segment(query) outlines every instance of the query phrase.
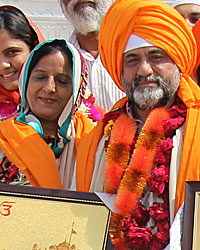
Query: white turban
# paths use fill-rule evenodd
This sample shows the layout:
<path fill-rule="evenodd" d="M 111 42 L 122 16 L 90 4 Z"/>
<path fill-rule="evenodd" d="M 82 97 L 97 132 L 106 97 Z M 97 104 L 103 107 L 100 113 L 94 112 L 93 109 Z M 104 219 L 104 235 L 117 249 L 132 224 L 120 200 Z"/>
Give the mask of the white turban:
<path fill-rule="evenodd" d="M 174 7 L 184 4 L 193 4 L 200 5 L 200 0 L 175 0 L 175 2 L 171 5 Z"/>

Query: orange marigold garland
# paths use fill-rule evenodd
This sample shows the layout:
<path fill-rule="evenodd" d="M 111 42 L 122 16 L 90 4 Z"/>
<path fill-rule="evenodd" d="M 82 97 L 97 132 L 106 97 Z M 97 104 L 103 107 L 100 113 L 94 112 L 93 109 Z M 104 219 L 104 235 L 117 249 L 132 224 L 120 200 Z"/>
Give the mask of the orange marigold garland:
<path fill-rule="evenodd" d="M 163 108 L 153 109 L 146 121 L 142 130 L 139 136 L 130 162 L 126 170 L 117 193 L 115 207 L 118 213 L 125 216 L 130 215 L 131 212 L 135 207 L 138 201 L 141 196 L 146 185 L 146 181 L 149 175 L 153 165 L 153 162 L 158 144 L 164 137 L 164 130 L 161 124 L 161 122 L 169 117 L 168 112 Z"/>
<path fill-rule="evenodd" d="M 113 126 L 112 133 L 110 138 L 110 142 L 108 146 L 106 155 L 105 172 L 105 182 L 104 180 L 105 188 L 105 192 L 112 193 L 116 193 L 120 183 L 125 170 L 128 164 L 130 155 L 130 146 L 135 135 L 135 134 L 137 127 L 136 122 L 128 116 L 122 113 L 116 121 Z"/>
<path fill-rule="evenodd" d="M 116 199 L 115 208 L 117 212 L 112 215 L 110 227 L 110 235 L 112 242 L 115 246 L 115 250 L 120 249 L 121 245 L 124 249 L 129 249 L 124 239 L 121 229 L 121 222 L 123 219 L 131 214 L 141 196 L 146 185 L 147 179 L 153 166 L 153 162 L 158 144 L 164 139 L 164 130 L 161 124 L 162 121 L 167 119 L 169 116 L 168 112 L 163 108 L 157 108 L 152 111 L 147 119 L 138 139 L 131 159 L 128 166 L 129 161 L 130 145 L 135 135 L 136 127 L 136 123 L 129 123 L 133 126 L 130 130 L 127 123 L 126 128 L 119 131 L 117 126 L 124 123 L 125 119 L 134 121 L 126 115 L 120 115 L 113 127 L 106 157 L 105 182 L 105 191 L 113 193 L 117 191 L 117 195 Z M 124 141 L 120 138 L 130 138 L 129 142 L 129 145 L 123 143 Z M 118 158 L 123 155 L 123 161 Z"/>

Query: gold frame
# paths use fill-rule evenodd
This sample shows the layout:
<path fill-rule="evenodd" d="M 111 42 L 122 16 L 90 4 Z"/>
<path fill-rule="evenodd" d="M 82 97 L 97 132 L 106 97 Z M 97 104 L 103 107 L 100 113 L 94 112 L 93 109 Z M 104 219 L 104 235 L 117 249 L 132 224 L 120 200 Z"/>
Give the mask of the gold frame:
<path fill-rule="evenodd" d="M 0 212 L 1 222 L 0 233 L 1 237 L 0 250 L 9 250 L 13 249 L 34 250 L 73 250 L 109 250 L 113 249 L 112 245 L 109 239 L 108 230 L 111 212 L 99 198 L 93 193 L 89 193 L 70 191 L 29 187 L 16 186 L 4 184 L 0 184 Z"/>
<path fill-rule="evenodd" d="M 200 196 L 200 181 L 187 181 L 186 184 L 185 206 L 184 215 L 183 238 L 182 250 L 199 250 L 200 248 Z"/>
<path fill-rule="evenodd" d="M 193 244 L 192 249 L 195 250 L 199 250 L 200 248 L 200 192 L 196 192 L 195 195 L 195 204 L 194 215 L 194 219 L 193 236 Z"/>

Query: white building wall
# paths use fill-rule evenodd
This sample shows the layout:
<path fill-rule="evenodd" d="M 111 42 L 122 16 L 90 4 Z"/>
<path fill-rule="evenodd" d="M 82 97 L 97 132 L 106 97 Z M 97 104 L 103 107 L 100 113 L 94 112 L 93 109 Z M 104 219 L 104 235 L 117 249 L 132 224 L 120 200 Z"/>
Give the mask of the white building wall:
<path fill-rule="evenodd" d="M 60 7 L 59 0 L 0 0 L 0 5 L 13 5 L 19 8 L 33 20 L 38 26 L 46 39 L 61 38 L 63 38 L 68 39 L 73 29 L 71 25 L 65 18 L 62 13 L 62 11 Z M 166 3 L 173 4 L 171 3 L 175 0 L 165 0 Z"/>
<path fill-rule="evenodd" d="M 5 4 L 9 5 L 13 5 L 19 8 L 33 20 L 38 26 L 46 39 L 60 38 L 64 38 L 68 39 L 68 38 L 72 31 L 72 27 L 71 25 L 66 19 L 63 15 L 60 7 L 59 0 L 4 0 L 0 0 L 0 5 L 4 5 Z"/>

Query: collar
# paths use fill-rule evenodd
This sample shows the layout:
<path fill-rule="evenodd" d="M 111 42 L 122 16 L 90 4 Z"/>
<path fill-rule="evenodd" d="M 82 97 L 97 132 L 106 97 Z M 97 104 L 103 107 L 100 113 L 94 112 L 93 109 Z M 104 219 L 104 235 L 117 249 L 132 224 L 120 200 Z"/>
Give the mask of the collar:
<path fill-rule="evenodd" d="M 135 119 L 137 126 L 138 129 L 137 130 L 136 134 L 139 134 L 142 129 L 142 128 L 144 125 L 144 123 L 139 119 L 134 118 L 134 115 L 131 108 L 130 109 L 130 104 L 128 100 L 126 103 L 125 109 L 126 107 L 126 111 L 129 117 L 133 119 Z"/>

